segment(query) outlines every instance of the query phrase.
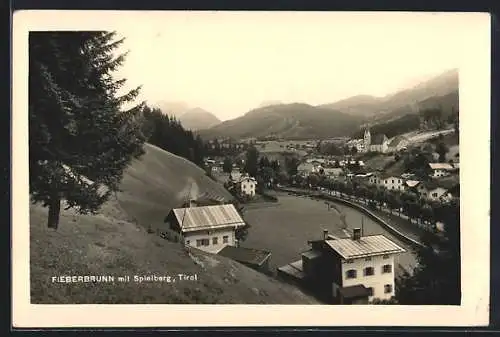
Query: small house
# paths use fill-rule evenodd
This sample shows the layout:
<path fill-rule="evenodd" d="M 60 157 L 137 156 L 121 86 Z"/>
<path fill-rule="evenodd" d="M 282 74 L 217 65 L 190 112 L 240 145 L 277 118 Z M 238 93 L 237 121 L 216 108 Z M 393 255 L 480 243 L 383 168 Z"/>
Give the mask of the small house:
<path fill-rule="evenodd" d="M 437 177 L 441 177 L 449 175 L 453 170 L 454 172 L 454 168 L 451 164 L 447 163 L 429 163 L 429 166 L 431 170 L 431 176 L 436 178 Z"/>
<path fill-rule="evenodd" d="M 203 250 L 210 253 L 216 253 L 226 246 L 236 246 L 236 229 L 245 226 L 245 223 L 233 204 L 226 204 L 224 205 L 219 205 L 177 208 L 170 211 L 164 221 L 167 225 L 166 232 L 166 239 Z"/>
<path fill-rule="evenodd" d="M 256 193 L 256 187 L 257 183 L 256 179 L 247 175 L 243 175 L 238 182 L 240 190 L 241 193 L 250 197 L 254 197 Z"/>
<path fill-rule="evenodd" d="M 392 176 L 383 176 L 381 179 L 381 185 L 387 189 L 390 190 L 394 190 L 403 191 L 405 188 L 405 183 L 403 178 L 396 176 L 390 175 Z"/>

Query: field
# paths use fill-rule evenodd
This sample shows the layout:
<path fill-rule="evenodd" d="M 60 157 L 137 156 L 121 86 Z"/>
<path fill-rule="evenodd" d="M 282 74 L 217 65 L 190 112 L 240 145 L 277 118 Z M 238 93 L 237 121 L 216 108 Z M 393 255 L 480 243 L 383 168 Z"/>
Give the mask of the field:
<path fill-rule="evenodd" d="M 31 303 L 85 303 L 92 304 L 103 303 L 144 304 L 153 303 L 220 303 L 319 304 L 315 300 L 293 287 L 275 280 L 223 257 L 206 254 L 195 249 L 189 251 L 154 234 L 149 234 L 146 229 L 150 225 L 161 226 L 164 217 L 168 211 L 182 200 L 189 188 L 193 194 L 214 191 L 223 196 L 229 196 L 228 192 L 204 175 L 203 171 L 185 160 L 148 144 L 143 159 L 134 162 L 126 172 L 122 186 L 122 192 L 103 206 L 98 215 L 78 215 L 70 211 L 62 211 L 60 227 L 57 231 L 46 228 L 47 210 L 39 206 L 30 206 L 30 261 Z M 103 275 L 118 276 L 169 275 L 176 275 L 180 273 L 198 275 L 198 281 L 179 281 L 174 284 L 159 282 L 136 283 L 132 282 L 71 284 L 67 283 L 52 283 L 51 277 L 63 275 Z"/>
<path fill-rule="evenodd" d="M 279 203 L 274 206 L 248 209 L 245 213 L 245 217 L 252 227 L 247 239 L 242 246 L 271 250 L 272 254 L 270 264 L 274 269 L 299 259 L 302 252 L 310 248 L 306 240 L 313 240 L 322 239 L 323 229 L 327 229 L 330 234 L 340 237 L 345 237 L 345 233 L 341 228 L 341 223 L 340 213 L 334 209 L 328 210 L 324 201 L 315 200 L 305 197 L 299 197 L 278 193 Z M 337 209 L 344 213 L 348 228 L 360 227 L 363 217 L 364 230 L 365 234 L 384 234 L 405 248 L 410 249 L 388 233 L 379 225 L 352 208 L 341 205 L 335 205 Z M 399 259 L 399 263 L 406 267 L 416 264 L 414 258 L 410 253 L 405 253 Z"/>

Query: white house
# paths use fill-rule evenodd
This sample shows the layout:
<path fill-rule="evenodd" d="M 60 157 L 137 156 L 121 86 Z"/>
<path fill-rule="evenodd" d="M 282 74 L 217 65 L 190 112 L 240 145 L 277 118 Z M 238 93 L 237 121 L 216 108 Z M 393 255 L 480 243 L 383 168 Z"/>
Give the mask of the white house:
<path fill-rule="evenodd" d="M 389 190 L 396 190 L 403 191 L 405 188 L 405 182 L 403 178 L 395 176 L 387 176 L 389 177 L 385 177 L 381 178 L 381 182 L 380 184 L 384 187 Z"/>
<path fill-rule="evenodd" d="M 420 183 L 415 187 L 420 197 L 433 201 L 446 200 L 451 197 L 447 189 L 438 185 L 436 182 L 431 181 L 425 182 Z"/>
<path fill-rule="evenodd" d="M 343 289 L 350 287 L 363 286 L 367 289 L 368 299 L 370 301 L 376 298 L 381 299 L 389 299 L 395 295 L 395 276 L 394 278 L 395 256 L 406 251 L 405 250 L 383 235 L 378 235 L 362 236 L 360 228 L 355 228 L 352 237 L 340 239 L 330 239 L 325 241 L 334 254 L 335 259 L 332 268 L 338 268 L 339 273 L 332 284 L 334 296 L 342 292 Z"/>
<path fill-rule="evenodd" d="M 255 196 L 257 183 L 256 179 L 247 175 L 243 175 L 245 176 L 242 176 L 238 183 L 240 187 L 241 193 L 251 197 Z"/>
<path fill-rule="evenodd" d="M 177 208 L 172 210 L 165 219 L 167 226 L 165 234 L 167 239 L 175 242 L 179 242 L 185 245 L 194 247 L 210 253 L 217 253 L 223 248 L 228 245 L 233 246 L 237 246 L 235 232 L 237 228 L 246 224 L 232 204 L 218 205 L 197 207 Z"/>
<path fill-rule="evenodd" d="M 430 167 L 432 171 L 431 176 L 434 177 L 441 177 L 449 175 L 451 171 L 455 170 L 453 166 L 451 164 L 447 163 L 429 163 L 429 167 Z"/>

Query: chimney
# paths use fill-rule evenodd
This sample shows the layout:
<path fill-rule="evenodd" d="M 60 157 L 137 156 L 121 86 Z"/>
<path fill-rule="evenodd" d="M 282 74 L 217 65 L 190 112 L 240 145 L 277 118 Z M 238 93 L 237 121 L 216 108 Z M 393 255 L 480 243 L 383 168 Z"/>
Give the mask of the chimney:
<path fill-rule="evenodd" d="M 194 199 L 190 199 L 188 203 L 188 208 L 194 207 L 198 206 L 196 204 L 196 200 Z"/>
<path fill-rule="evenodd" d="M 323 231 L 323 239 L 326 240 L 328 239 L 328 231 L 329 230 L 325 229 Z"/>
<path fill-rule="evenodd" d="M 353 231 L 353 240 L 359 241 L 361 238 L 361 229 L 359 228 L 354 228 Z"/>

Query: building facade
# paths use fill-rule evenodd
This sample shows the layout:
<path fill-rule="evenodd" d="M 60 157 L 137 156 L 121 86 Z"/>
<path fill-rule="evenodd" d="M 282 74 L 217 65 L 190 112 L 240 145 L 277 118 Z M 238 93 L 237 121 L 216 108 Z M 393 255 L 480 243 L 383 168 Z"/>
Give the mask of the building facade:
<path fill-rule="evenodd" d="M 451 164 L 447 163 L 429 163 L 429 166 L 431 170 L 431 176 L 435 178 L 440 177 L 448 176 L 451 172 L 455 170 L 455 169 Z"/>
<path fill-rule="evenodd" d="M 166 227 L 165 235 L 168 240 L 196 248 L 211 253 L 216 253 L 226 246 L 237 246 L 236 233 L 236 229 L 246 224 L 232 204 L 225 205 L 219 205 L 196 207 L 177 208 L 172 210 L 165 219 Z"/>
<path fill-rule="evenodd" d="M 390 177 L 385 177 L 381 179 L 381 183 L 385 188 L 389 190 L 393 190 L 404 191 L 405 187 L 405 181 L 401 177 L 393 176 L 388 176 Z"/>
<path fill-rule="evenodd" d="M 256 193 L 256 188 L 257 182 L 255 178 L 247 176 L 244 176 L 240 179 L 239 184 L 241 193 L 250 197 L 254 197 Z"/>
<path fill-rule="evenodd" d="M 369 302 L 376 298 L 383 300 L 391 299 L 395 294 L 395 288 L 394 257 L 406 251 L 384 236 L 382 235 L 361 236 L 360 229 L 355 229 L 352 238 L 332 240 L 327 240 L 327 243 L 335 254 L 336 264 L 341 266 L 341 273 L 332 284 L 332 292 L 334 296 L 338 295 L 341 288 L 363 285 L 367 290 Z"/>

